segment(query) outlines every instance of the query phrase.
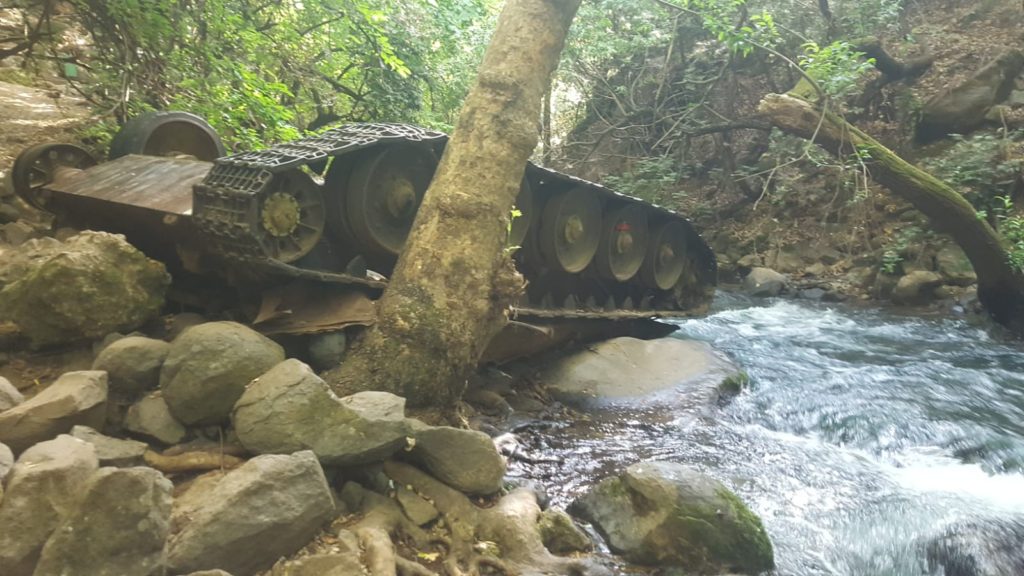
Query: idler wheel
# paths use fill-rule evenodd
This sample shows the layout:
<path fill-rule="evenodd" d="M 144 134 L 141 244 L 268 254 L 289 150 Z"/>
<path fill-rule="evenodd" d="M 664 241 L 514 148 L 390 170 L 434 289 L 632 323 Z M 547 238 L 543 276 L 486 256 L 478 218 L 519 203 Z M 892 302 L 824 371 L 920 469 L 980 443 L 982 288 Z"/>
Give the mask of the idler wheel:
<path fill-rule="evenodd" d="M 656 227 L 652 232 L 646 255 L 641 268 L 641 280 L 649 287 L 664 290 L 671 289 L 679 279 L 683 271 L 687 260 L 686 251 L 685 227 L 678 222 L 668 221 Z"/>
<path fill-rule="evenodd" d="M 30 147 L 21 152 L 15 160 L 11 170 L 11 182 L 13 190 L 19 197 L 32 206 L 39 209 L 45 209 L 46 197 L 45 186 L 53 181 L 59 168 L 84 169 L 97 165 L 95 158 L 85 149 L 71 144 L 47 143 Z"/>
<path fill-rule="evenodd" d="M 111 141 L 109 157 L 113 159 L 132 154 L 155 156 L 191 156 L 199 160 L 212 161 L 225 155 L 225 149 L 219 137 L 210 125 L 203 118 L 190 113 L 177 111 L 169 112 L 146 112 L 127 121 Z"/>
<path fill-rule="evenodd" d="M 628 205 L 608 212 L 603 220 L 600 242 L 594 261 L 596 270 L 603 277 L 621 282 L 627 281 L 639 271 L 647 252 L 649 232 L 646 213 L 643 207 L 636 205 Z"/>
<path fill-rule="evenodd" d="M 346 218 L 351 232 L 367 252 L 394 256 L 398 255 L 408 235 L 421 202 L 436 169 L 437 159 L 429 148 L 412 145 L 396 145 L 387 147 L 370 156 L 353 171 L 345 193 Z"/>
<path fill-rule="evenodd" d="M 513 219 L 510 226 L 508 238 L 508 246 L 522 246 L 532 223 L 533 217 L 535 212 L 534 207 L 534 196 L 528 180 L 524 177 L 521 183 L 520 190 L 516 198 L 514 207 L 518 214 Z"/>
<path fill-rule="evenodd" d="M 258 199 L 255 230 L 258 241 L 268 257 L 287 263 L 300 259 L 312 250 L 323 235 L 326 218 L 326 210 L 320 188 L 308 174 L 298 170 L 292 170 L 277 174 Z"/>
<path fill-rule="evenodd" d="M 570 273 L 577 273 L 586 268 L 596 253 L 600 239 L 601 218 L 601 204 L 596 195 L 584 188 L 575 188 L 551 198 L 545 205 L 539 232 L 539 242 L 542 255 L 549 266 Z"/>

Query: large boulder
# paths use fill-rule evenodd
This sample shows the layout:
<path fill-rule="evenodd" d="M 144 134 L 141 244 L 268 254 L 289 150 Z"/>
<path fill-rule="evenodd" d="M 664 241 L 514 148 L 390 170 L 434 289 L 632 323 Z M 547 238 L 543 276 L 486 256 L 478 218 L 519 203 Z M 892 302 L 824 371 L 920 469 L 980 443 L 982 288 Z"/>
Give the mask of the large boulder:
<path fill-rule="evenodd" d="M 63 576 L 72 574 L 84 576 L 149 576 L 160 573 L 165 541 L 169 530 L 173 485 L 159 472 L 147 467 L 124 468 L 104 468 L 92 475 L 81 489 L 82 497 L 74 510 L 68 515 L 46 543 L 33 576 Z"/>
<path fill-rule="evenodd" d="M 6 444 L 17 454 L 35 444 L 67 432 L 75 425 L 84 425 L 101 429 L 106 418 L 107 374 L 100 371 L 77 371 L 63 374 L 51 385 L 29 400 L 0 414 L 0 441 Z"/>
<path fill-rule="evenodd" d="M 156 392 L 145 397 L 129 407 L 123 423 L 124 430 L 169 445 L 180 443 L 187 435 L 187 429 L 174 418 L 160 393 Z"/>
<path fill-rule="evenodd" d="M 114 331 L 130 331 L 156 315 L 163 305 L 165 292 L 171 280 L 162 264 L 148 258 L 126 242 L 123 236 L 99 232 L 82 232 L 62 244 L 27 242 L 30 257 L 15 259 L 23 274 L 5 285 L 0 292 L 0 319 L 13 321 L 36 347 L 86 339 L 96 339 Z"/>
<path fill-rule="evenodd" d="M 501 488 L 506 468 L 505 463 L 490 437 L 482 432 L 446 427 L 429 427 L 417 431 L 415 435 L 415 447 L 411 455 L 434 476 L 445 483 L 463 492 L 471 494 L 492 494 Z"/>
<path fill-rule="evenodd" d="M 704 342 L 674 338 L 644 340 L 628 337 L 621 337 L 594 344 L 584 349 L 550 361 L 540 367 L 540 377 L 555 398 L 582 408 L 599 407 L 606 405 L 640 405 L 649 406 L 653 403 L 662 403 L 684 408 L 714 404 L 719 398 L 720 383 L 742 376 L 742 371 Z"/>
<path fill-rule="evenodd" d="M 133 398 L 158 387 L 161 368 L 170 350 L 170 344 L 161 340 L 135 336 L 129 336 L 117 340 L 104 348 L 99 354 L 93 364 L 92 369 L 106 371 L 109 376 L 110 394 L 128 398 Z"/>
<path fill-rule="evenodd" d="M 980 520 L 959 523 L 949 527 L 941 534 L 927 543 L 925 549 L 930 573 L 941 573 L 947 576 L 1003 576 L 1024 574 L 1024 517 L 1002 519 Z"/>
<path fill-rule="evenodd" d="M 1016 48 L 1011 48 L 1002 53 L 994 60 L 980 69 L 963 83 L 951 87 L 928 100 L 923 107 L 917 129 L 918 138 L 929 140 L 951 133 L 968 133 L 985 121 L 986 115 L 991 108 L 1005 100 L 1014 88 L 1014 81 L 1024 66 L 1024 52 Z"/>
<path fill-rule="evenodd" d="M 404 399 L 386 392 L 362 392 L 339 399 L 310 367 L 296 359 L 289 359 L 275 366 L 250 384 L 235 406 L 233 421 L 238 438 L 245 448 L 256 453 L 290 453 L 305 449 L 312 450 L 325 465 L 350 465 L 382 461 L 406 445 L 406 438 L 412 433 L 404 416 Z"/>
<path fill-rule="evenodd" d="M 92 445 L 65 434 L 55 439 L 40 443 L 25 451 L 17 461 L 10 474 L 0 512 L 0 574 L 7 576 L 30 576 L 44 545 L 54 530 L 73 508 L 87 480 L 98 468 L 98 461 Z"/>
<path fill-rule="evenodd" d="M 585 532 L 579 528 L 566 512 L 558 508 L 550 508 L 542 512 L 538 520 L 538 530 L 546 548 L 554 554 L 569 554 L 575 552 L 586 552 L 592 550 L 593 544 Z"/>
<path fill-rule="evenodd" d="M 225 475 L 216 485 L 195 498 L 187 499 L 189 505 L 180 507 L 176 501 L 172 525 L 184 527 L 168 540 L 167 565 L 175 575 L 205 569 L 222 569 L 234 574 L 249 574 L 267 568 L 279 558 L 294 553 L 311 540 L 325 522 L 333 518 L 335 508 L 331 492 L 316 456 L 309 450 L 290 455 L 266 455 L 257 457 Z"/>
<path fill-rule="evenodd" d="M 900 277 L 890 296 L 895 303 L 906 305 L 918 305 L 927 303 L 932 297 L 934 289 L 942 284 L 942 277 L 934 272 L 923 270 L 917 270 Z"/>
<path fill-rule="evenodd" d="M 218 424 L 226 420 L 236 402 L 241 396 L 249 382 L 285 359 L 284 349 L 268 338 L 243 325 L 232 322 L 212 322 L 191 327 L 174 340 L 160 373 L 160 385 L 164 399 L 175 418 L 186 425 L 203 425 Z"/>
<path fill-rule="evenodd" d="M 935 257 L 937 270 L 942 276 L 946 283 L 958 286 L 968 286 L 977 282 L 977 276 L 969 260 L 961 249 L 955 245 L 947 245 L 938 251 Z"/>
<path fill-rule="evenodd" d="M 116 438 L 104 435 L 87 426 L 74 426 L 70 432 L 71 436 L 92 444 L 96 451 L 97 456 L 101 465 L 121 467 L 144 465 L 144 454 L 148 449 L 148 445 L 139 441 Z"/>
<path fill-rule="evenodd" d="M 24 402 L 24 397 L 14 385 L 6 378 L 0 376 L 0 413 L 14 407 Z"/>
<path fill-rule="evenodd" d="M 751 270 L 743 280 L 742 291 L 750 296 L 761 297 L 773 297 L 778 295 L 788 286 L 788 279 L 782 274 L 770 268 L 756 267 Z"/>
<path fill-rule="evenodd" d="M 612 551 L 637 564 L 673 566 L 698 574 L 717 574 L 722 573 L 757 574 L 774 568 L 773 548 L 761 522 L 731 491 L 719 482 L 687 466 L 665 462 L 646 462 L 632 465 L 621 475 L 605 479 L 573 503 L 572 511 L 592 524 L 604 538 Z"/>

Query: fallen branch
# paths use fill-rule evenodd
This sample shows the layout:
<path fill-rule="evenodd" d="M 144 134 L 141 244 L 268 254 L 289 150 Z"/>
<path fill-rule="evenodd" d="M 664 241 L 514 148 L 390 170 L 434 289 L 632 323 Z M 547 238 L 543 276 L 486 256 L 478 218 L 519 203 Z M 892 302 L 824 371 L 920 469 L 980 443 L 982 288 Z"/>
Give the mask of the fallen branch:
<path fill-rule="evenodd" d="M 190 452 L 172 455 L 165 455 L 152 451 L 145 451 L 144 460 L 148 466 L 165 473 L 174 473 L 217 470 L 236 468 L 247 460 L 230 455 L 211 452 Z"/>

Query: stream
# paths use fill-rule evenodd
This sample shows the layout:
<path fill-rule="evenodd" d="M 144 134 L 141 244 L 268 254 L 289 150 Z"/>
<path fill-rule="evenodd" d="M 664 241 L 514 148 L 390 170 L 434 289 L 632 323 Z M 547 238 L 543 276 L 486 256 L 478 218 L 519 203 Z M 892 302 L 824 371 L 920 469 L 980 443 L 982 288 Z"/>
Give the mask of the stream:
<path fill-rule="evenodd" d="M 707 318 L 682 322 L 674 337 L 707 341 L 736 361 L 751 376 L 751 387 L 710 417 L 635 411 L 596 416 L 592 422 L 556 425 L 533 431 L 529 442 L 560 462 L 513 468 L 512 474 L 541 479 L 550 489 L 554 504 L 565 505 L 594 482 L 640 460 L 658 459 L 687 463 L 728 484 L 762 518 L 775 546 L 777 575 L 812 575 L 919 576 L 927 573 L 922 543 L 957 521 L 1024 515 L 1024 347 L 959 319 L 902 316 L 886 311 L 790 300 L 751 300 L 723 293 Z"/>

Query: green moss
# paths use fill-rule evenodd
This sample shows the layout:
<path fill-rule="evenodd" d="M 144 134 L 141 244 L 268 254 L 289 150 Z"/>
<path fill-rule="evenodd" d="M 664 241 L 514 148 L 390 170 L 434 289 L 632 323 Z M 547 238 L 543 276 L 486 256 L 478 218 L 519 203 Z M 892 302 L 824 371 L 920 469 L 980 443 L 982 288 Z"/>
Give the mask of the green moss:
<path fill-rule="evenodd" d="M 745 388 L 749 385 L 750 379 L 749 375 L 745 371 L 741 370 L 722 380 L 718 387 L 720 394 L 727 397 L 737 395 Z"/>

